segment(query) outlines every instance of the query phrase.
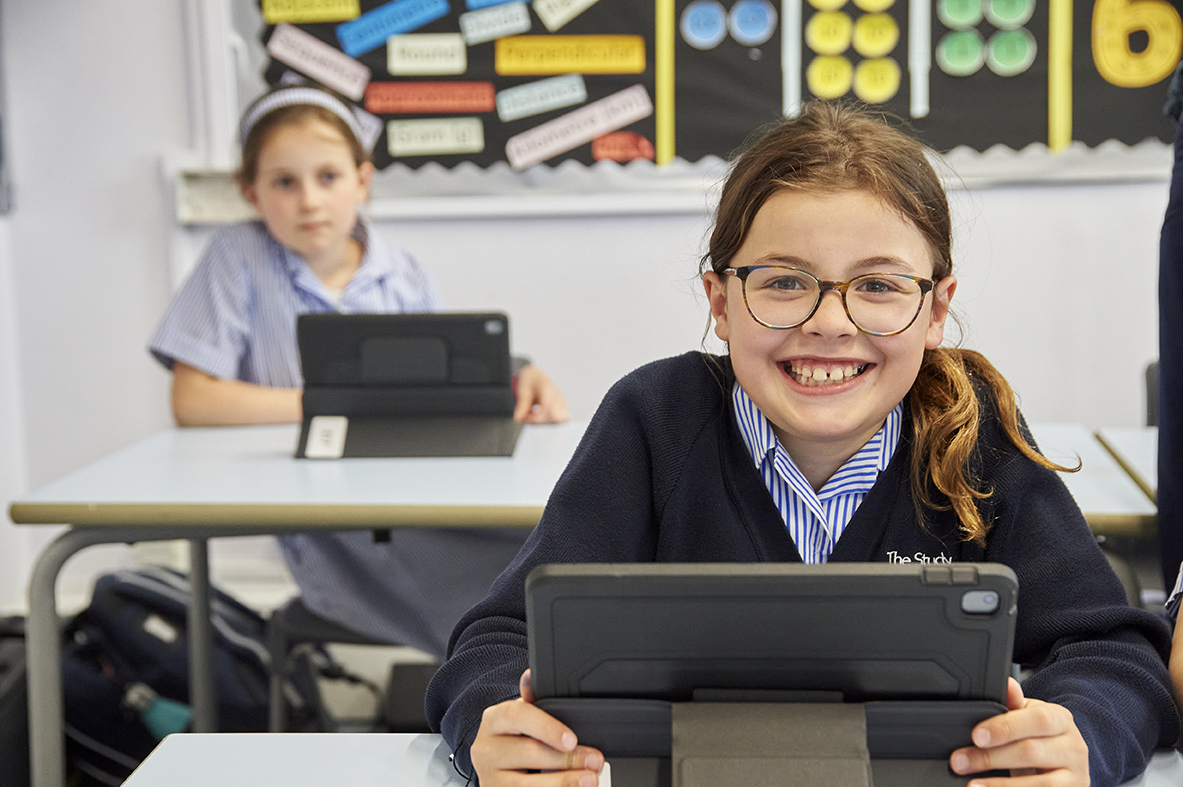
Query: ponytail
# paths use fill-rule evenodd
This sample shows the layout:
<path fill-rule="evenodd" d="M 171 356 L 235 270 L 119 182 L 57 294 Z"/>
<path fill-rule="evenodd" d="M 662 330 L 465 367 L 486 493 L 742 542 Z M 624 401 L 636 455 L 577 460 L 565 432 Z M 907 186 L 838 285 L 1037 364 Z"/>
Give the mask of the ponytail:
<path fill-rule="evenodd" d="M 990 524 L 983 521 L 977 502 L 989 498 L 993 490 L 981 487 L 980 479 L 972 477 L 972 456 L 977 446 L 983 406 L 975 386 L 984 384 L 997 408 L 1000 422 L 1008 438 L 1027 458 L 1048 469 L 1071 472 L 1078 468 L 1068 468 L 1050 461 L 1031 446 L 1020 431 L 1017 405 L 1014 392 L 1000 372 L 981 354 L 965 349 L 938 348 L 926 352 L 916 380 L 908 396 L 915 442 L 911 468 L 911 487 L 922 525 L 924 508 L 935 510 L 953 510 L 959 522 L 962 538 L 983 547 Z M 930 492 L 933 486 L 949 503 L 937 503 Z"/>

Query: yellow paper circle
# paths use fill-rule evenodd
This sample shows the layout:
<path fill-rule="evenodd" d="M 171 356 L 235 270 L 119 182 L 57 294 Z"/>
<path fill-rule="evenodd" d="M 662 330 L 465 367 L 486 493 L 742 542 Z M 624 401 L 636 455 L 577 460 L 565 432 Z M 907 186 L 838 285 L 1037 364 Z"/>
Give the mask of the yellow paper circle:
<path fill-rule="evenodd" d="M 843 53 L 849 48 L 852 36 L 853 24 L 850 16 L 842 11 L 815 13 L 806 24 L 805 33 L 806 43 L 813 52 L 822 55 L 835 55 Z"/>
<path fill-rule="evenodd" d="M 901 69 L 893 58 L 876 58 L 861 61 L 854 73 L 853 86 L 856 97 L 868 103 L 883 103 L 895 96 L 901 86 Z"/>
<path fill-rule="evenodd" d="M 876 13 L 885 11 L 895 3 L 895 0 L 855 0 L 855 4 L 859 9 L 869 13 Z"/>
<path fill-rule="evenodd" d="M 884 13 L 863 14 L 855 23 L 853 34 L 853 48 L 861 55 L 868 58 L 881 57 L 890 53 L 899 42 L 900 32 L 898 24 L 892 16 Z"/>
<path fill-rule="evenodd" d="M 809 0 L 809 4 L 814 8 L 820 11 L 835 11 L 845 6 L 848 0 Z"/>
<path fill-rule="evenodd" d="M 841 97 L 849 92 L 852 82 L 853 68 L 850 61 L 846 58 L 841 56 L 819 56 L 810 63 L 806 70 L 806 79 L 810 92 L 817 97 L 829 99 Z"/>

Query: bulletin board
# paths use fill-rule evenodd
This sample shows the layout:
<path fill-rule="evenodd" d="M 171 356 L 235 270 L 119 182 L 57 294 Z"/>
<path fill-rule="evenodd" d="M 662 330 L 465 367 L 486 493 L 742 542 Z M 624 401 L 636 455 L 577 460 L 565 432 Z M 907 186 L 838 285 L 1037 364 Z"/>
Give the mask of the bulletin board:
<path fill-rule="evenodd" d="M 1162 113 L 1168 83 L 1183 52 L 1183 23 L 1174 0 L 592 0 L 255 0 L 259 23 L 244 34 L 260 52 L 262 83 L 313 81 L 334 89 L 354 102 L 378 169 L 508 171 L 520 180 L 534 171 L 567 167 L 661 170 L 725 159 L 759 128 L 815 97 L 855 98 L 903 116 L 936 151 L 1038 148 L 1051 157 L 1068 149 L 1169 143 L 1175 127 Z"/>

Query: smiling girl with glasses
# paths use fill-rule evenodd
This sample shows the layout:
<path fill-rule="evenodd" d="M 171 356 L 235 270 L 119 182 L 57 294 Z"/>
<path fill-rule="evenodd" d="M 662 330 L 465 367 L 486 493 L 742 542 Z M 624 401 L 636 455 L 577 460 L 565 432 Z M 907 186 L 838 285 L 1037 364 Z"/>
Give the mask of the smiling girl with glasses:
<path fill-rule="evenodd" d="M 922 145 L 882 119 L 855 109 L 815 102 L 756 141 L 735 163 L 723 190 L 702 274 L 716 335 L 728 345 L 726 356 L 693 353 L 652 363 L 630 374 L 608 393 L 524 550 L 453 633 L 449 657 L 428 693 L 428 714 L 454 748 L 459 769 L 478 773 L 481 785 L 594 785 L 603 753 L 578 743 L 573 731 L 531 703 L 523 583 L 531 568 L 549 562 L 997 562 L 1011 566 L 1020 580 L 1014 661 L 1034 672 L 1022 687 L 1011 680 L 1005 712 L 976 726 L 972 745 L 950 753 L 950 767 L 960 775 L 1009 768 L 1011 778 L 974 778 L 974 786 L 1117 785 L 1141 772 L 1155 747 L 1174 742 L 1179 723 L 1165 663 L 1167 628 L 1150 613 L 1132 608 L 1067 489 L 1032 444 L 1005 379 L 978 353 L 941 346 L 957 281 L 952 272 L 950 215 L 944 191 Z"/>

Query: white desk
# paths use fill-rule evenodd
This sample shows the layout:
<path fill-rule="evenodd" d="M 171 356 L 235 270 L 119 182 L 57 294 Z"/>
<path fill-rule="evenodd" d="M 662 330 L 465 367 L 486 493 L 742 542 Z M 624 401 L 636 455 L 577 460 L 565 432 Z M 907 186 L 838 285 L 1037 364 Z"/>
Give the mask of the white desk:
<path fill-rule="evenodd" d="M 299 430 L 293 426 L 169 430 L 147 439 L 35 491 L 10 506 L 10 517 L 15 524 L 71 524 L 39 557 L 30 580 L 28 630 L 29 702 L 33 787 L 63 787 L 62 700 L 55 580 L 66 559 L 93 544 L 185 539 L 191 540 L 193 601 L 188 618 L 191 643 L 191 698 L 196 732 L 214 731 L 215 711 L 210 646 L 207 538 L 271 534 L 313 529 L 382 529 L 394 527 L 530 527 L 537 523 L 554 484 L 565 467 L 586 425 L 526 426 L 512 458 L 469 458 L 302 460 L 292 458 Z"/>
<path fill-rule="evenodd" d="M 404 734 L 180 734 L 167 737 L 123 785 L 127 787 L 250 787 L 274 784 L 286 787 L 323 787 L 328 784 L 356 787 L 463 787 L 467 783 L 454 771 L 448 759 L 449 751 L 441 736 Z M 1183 756 L 1173 749 L 1157 752 L 1145 774 L 1127 783 L 1127 787 L 1177 787 L 1183 783 Z"/>
<path fill-rule="evenodd" d="M 31 577 L 28 637 L 31 747 L 34 787 L 62 787 L 64 779 L 61 693 L 55 582 L 64 561 L 81 549 L 94 544 L 180 539 L 190 539 L 194 596 L 189 618 L 192 669 L 191 692 L 196 732 L 214 730 L 213 680 L 209 660 L 208 538 L 282 533 L 310 529 L 359 529 L 399 527 L 531 526 L 538 521 L 547 498 L 583 432 L 585 423 L 524 428 L 513 458 L 351 459 L 336 461 L 294 460 L 297 429 L 290 426 L 168 430 L 28 494 L 9 508 L 15 524 L 71 524 L 71 528 L 49 545 L 39 557 Z M 1084 426 L 1049 424 L 1032 427 L 1039 444 L 1052 459 L 1073 465 L 1079 455 L 1085 469 L 1063 477 L 1096 532 L 1141 532 L 1154 518 L 1155 508 Z"/>
<path fill-rule="evenodd" d="M 1113 535 L 1139 535 L 1153 532 L 1157 508 L 1086 426 L 1075 424 L 1044 423 L 1031 425 L 1031 430 L 1041 451 L 1051 460 L 1073 468 L 1079 460 L 1082 466 L 1080 472 L 1060 474 L 1095 533 Z"/>
<path fill-rule="evenodd" d="M 1156 500 L 1158 463 L 1158 429 L 1154 427 L 1137 427 L 1133 428 L 1105 428 L 1097 431 L 1097 438 L 1149 497 L 1152 501 Z"/>

